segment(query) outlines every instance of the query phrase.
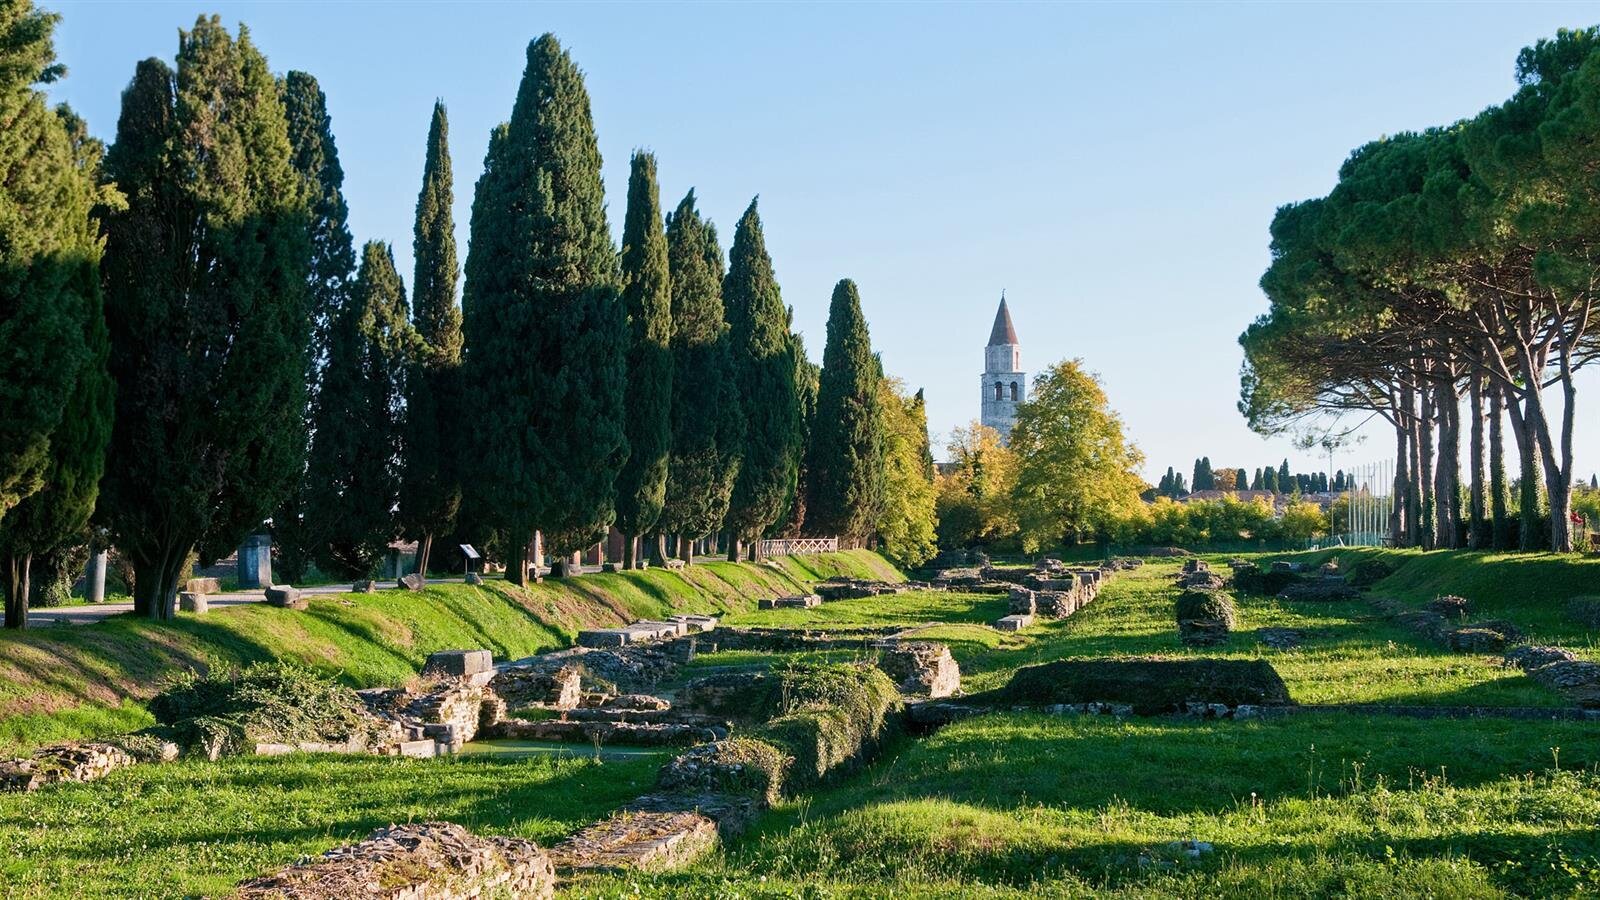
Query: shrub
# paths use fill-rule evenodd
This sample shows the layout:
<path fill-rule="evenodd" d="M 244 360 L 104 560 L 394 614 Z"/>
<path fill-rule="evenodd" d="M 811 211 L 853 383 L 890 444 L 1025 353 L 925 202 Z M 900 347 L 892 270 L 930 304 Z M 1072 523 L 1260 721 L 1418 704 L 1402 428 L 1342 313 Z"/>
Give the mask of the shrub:
<path fill-rule="evenodd" d="M 1172 711 L 1187 702 L 1268 705 L 1292 704 L 1286 685 L 1272 666 L 1264 660 L 1210 659 L 1170 659 L 1148 657 L 1119 659 L 1070 659 L 1020 668 L 999 694 L 1003 701 L 1022 704 L 1076 704 L 1098 702 L 1128 704 L 1138 714 L 1158 714 Z"/>
<path fill-rule="evenodd" d="M 1567 617 L 1575 623 L 1587 628 L 1600 628 L 1600 597 L 1590 596 L 1579 596 L 1569 600 L 1566 607 Z"/>
<path fill-rule="evenodd" d="M 1351 566 L 1345 574 L 1345 579 L 1350 585 L 1362 589 L 1369 588 L 1378 582 L 1393 575 L 1399 569 L 1395 564 L 1382 559 L 1368 558 L 1360 561 Z"/>
<path fill-rule="evenodd" d="M 367 714 L 355 691 L 307 668 L 288 663 L 262 663 L 240 671 L 228 670 L 202 676 L 191 672 L 175 677 L 148 705 L 157 721 L 169 728 L 174 740 L 189 750 L 202 749 L 210 756 L 245 751 L 255 743 L 276 743 L 368 741 L 383 729 L 377 721 Z"/>
<path fill-rule="evenodd" d="M 1218 591 L 1191 590 L 1180 593 L 1175 604 L 1176 619 L 1181 638 L 1185 643 L 1200 644 L 1219 643 L 1225 641 L 1229 632 L 1238 624 L 1238 614 L 1233 599 L 1225 593 Z"/>

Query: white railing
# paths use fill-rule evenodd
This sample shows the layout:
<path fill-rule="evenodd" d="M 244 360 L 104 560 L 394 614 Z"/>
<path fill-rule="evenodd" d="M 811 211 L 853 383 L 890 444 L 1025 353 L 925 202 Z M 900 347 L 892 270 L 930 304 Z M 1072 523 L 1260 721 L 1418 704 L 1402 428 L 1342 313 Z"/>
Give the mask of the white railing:
<path fill-rule="evenodd" d="M 764 557 L 783 555 L 811 554 L 838 551 L 838 537 L 829 538 L 810 538 L 762 540 L 757 553 Z"/>

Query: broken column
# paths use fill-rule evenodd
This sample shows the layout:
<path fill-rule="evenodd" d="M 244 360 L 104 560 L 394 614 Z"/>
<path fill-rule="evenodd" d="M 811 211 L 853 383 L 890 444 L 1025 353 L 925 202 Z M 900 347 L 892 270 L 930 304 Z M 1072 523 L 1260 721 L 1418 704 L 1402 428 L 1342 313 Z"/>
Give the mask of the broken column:
<path fill-rule="evenodd" d="M 242 590 L 264 589 L 272 584 L 271 561 L 271 535 L 263 533 L 250 535 L 240 546 L 237 555 L 237 568 L 238 586 Z"/>

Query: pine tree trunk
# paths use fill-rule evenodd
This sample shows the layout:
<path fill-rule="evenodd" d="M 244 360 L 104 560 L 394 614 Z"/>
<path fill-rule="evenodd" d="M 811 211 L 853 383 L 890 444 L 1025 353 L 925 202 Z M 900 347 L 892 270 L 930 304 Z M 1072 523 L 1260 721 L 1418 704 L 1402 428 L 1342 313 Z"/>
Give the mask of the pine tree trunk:
<path fill-rule="evenodd" d="M 663 533 L 658 532 L 650 536 L 650 565 L 663 568 L 668 557 L 667 545 L 668 537 Z"/>
<path fill-rule="evenodd" d="M 1486 514 L 1484 407 L 1483 401 L 1484 377 L 1474 373 L 1471 378 L 1469 391 L 1471 420 L 1469 441 L 1470 447 L 1469 476 L 1470 480 L 1469 517 L 1470 547 L 1475 550 L 1488 550 L 1494 543 L 1486 522 Z"/>
<path fill-rule="evenodd" d="M 1491 540 L 1493 549 L 1506 550 L 1512 547 L 1509 510 L 1509 495 L 1505 468 L 1504 417 L 1505 394 L 1502 386 L 1492 382 L 1488 385 L 1490 402 L 1488 451 L 1489 457 L 1489 513 L 1491 521 Z"/>
<path fill-rule="evenodd" d="M 1407 521 L 1409 476 L 1408 463 L 1410 457 L 1408 431 L 1401 418 L 1395 425 L 1396 435 L 1396 454 L 1392 503 L 1390 518 L 1390 542 L 1395 547 L 1405 546 L 1408 529 Z"/>
<path fill-rule="evenodd" d="M 28 598 L 30 590 L 31 555 L 20 556 L 8 555 L 6 562 L 5 581 L 3 585 L 5 595 L 4 624 L 5 629 L 21 630 L 27 628 L 28 620 Z"/>
<path fill-rule="evenodd" d="M 727 545 L 728 547 L 728 560 L 731 562 L 741 562 L 743 547 L 741 540 L 730 533 Z"/>
<path fill-rule="evenodd" d="M 637 568 L 638 556 L 638 536 L 634 535 L 625 535 L 623 551 L 624 552 L 623 567 L 626 570 L 632 570 Z"/>
<path fill-rule="evenodd" d="M 1437 463 L 1433 485 L 1436 502 L 1435 546 L 1441 548 L 1456 548 L 1460 538 L 1459 519 L 1459 439 L 1457 429 L 1457 401 L 1454 389 L 1454 381 L 1437 383 L 1434 406 L 1438 421 Z"/>
<path fill-rule="evenodd" d="M 692 565 L 694 556 L 695 540 L 686 536 L 680 536 L 679 541 L 679 547 L 680 557 L 687 567 Z"/>
<path fill-rule="evenodd" d="M 528 552 L 529 558 L 529 578 L 532 583 L 541 583 L 543 578 L 543 569 L 545 553 L 542 530 L 535 530 L 531 539 Z"/>
<path fill-rule="evenodd" d="M 1436 542 L 1439 516 L 1438 511 L 1438 496 L 1435 490 L 1435 442 L 1434 419 L 1436 414 L 1433 392 L 1425 386 L 1419 391 L 1421 407 L 1418 425 L 1420 441 L 1419 454 L 1421 468 L 1418 472 L 1417 479 L 1422 501 L 1420 541 L 1425 548 L 1432 549 L 1438 546 Z"/>

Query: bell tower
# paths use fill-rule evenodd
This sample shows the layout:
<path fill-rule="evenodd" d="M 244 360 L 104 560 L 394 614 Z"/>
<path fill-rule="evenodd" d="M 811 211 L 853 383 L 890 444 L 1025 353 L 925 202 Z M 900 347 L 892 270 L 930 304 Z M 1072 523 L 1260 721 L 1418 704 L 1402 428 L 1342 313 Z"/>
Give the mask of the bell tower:
<path fill-rule="evenodd" d="M 985 365 L 982 381 L 981 424 L 994 429 L 1008 442 L 1015 419 L 1017 406 L 1027 400 L 1027 380 L 1020 364 L 1020 345 L 1003 292 L 985 351 Z"/>

